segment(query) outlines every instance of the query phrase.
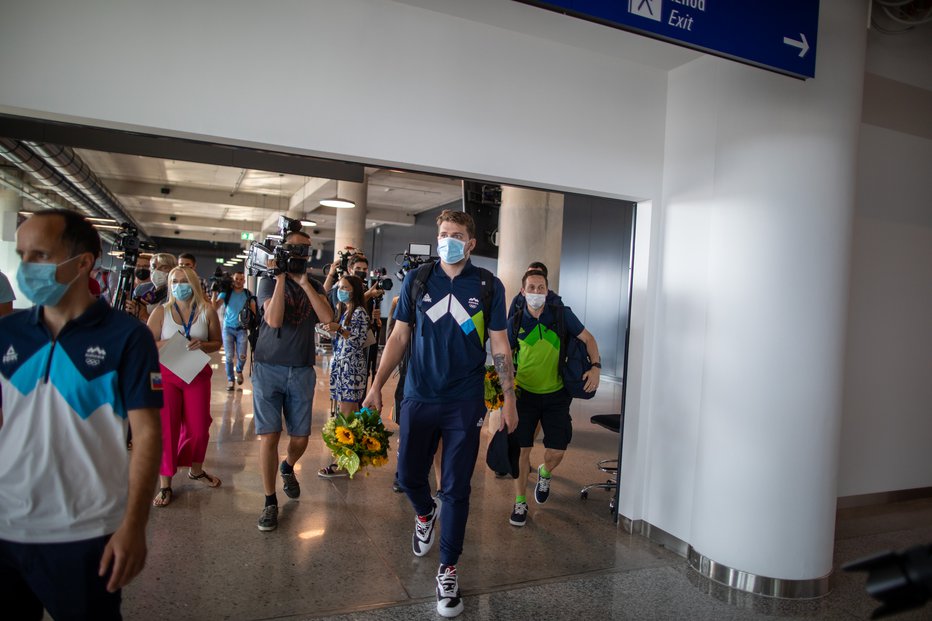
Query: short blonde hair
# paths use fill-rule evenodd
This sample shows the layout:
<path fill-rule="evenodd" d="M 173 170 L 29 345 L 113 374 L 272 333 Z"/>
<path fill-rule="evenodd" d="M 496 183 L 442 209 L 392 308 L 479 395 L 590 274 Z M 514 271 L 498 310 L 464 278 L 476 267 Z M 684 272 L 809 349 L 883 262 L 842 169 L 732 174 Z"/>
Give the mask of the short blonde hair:
<path fill-rule="evenodd" d="M 192 289 L 193 296 L 195 303 L 199 310 L 198 314 L 205 311 L 211 306 L 206 297 L 200 284 L 200 280 L 197 274 L 193 269 L 186 267 L 175 267 L 168 273 L 168 285 L 167 298 L 165 305 L 167 311 L 174 304 L 176 300 L 172 292 L 171 279 L 175 273 L 180 273 L 184 274 Z"/>
<path fill-rule="evenodd" d="M 167 253 L 156 253 L 151 256 L 150 263 L 150 269 L 154 270 L 162 266 L 166 266 L 170 268 L 174 268 L 178 265 L 176 257 L 174 255 Z"/>
<path fill-rule="evenodd" d="M 449 222 L 466 227 L 469 238 L 472 239 L 476 238 L 475 224 L 471 215 L 463 211 L 448 210 L 443 211 L 437 218 L 436 221 L 438 228 L 444 222 Z"/>

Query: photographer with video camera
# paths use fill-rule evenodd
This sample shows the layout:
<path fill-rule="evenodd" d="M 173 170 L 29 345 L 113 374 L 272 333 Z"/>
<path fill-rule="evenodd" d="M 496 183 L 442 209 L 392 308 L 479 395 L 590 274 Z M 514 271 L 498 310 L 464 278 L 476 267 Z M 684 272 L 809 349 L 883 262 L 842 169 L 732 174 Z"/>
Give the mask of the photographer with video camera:
<path fill-rule="evenodd" d="M 311 238 L 300 229 L 300 223 L 281 217 L 281 242 L 274 250 L 274 256 L 268 259 L 266 273 L 259 281 L 257 293 L 258 301 L 264 312 L 254 353 L 253 383 L 255 427 L 260 440 L 260 467 L 265 496 L 265 505 L 257 524 L 259 531 L 272 531 L 278 526 L 278 507 L 275 478 L 276 470 L 280 471 L 285 494 L 291 499 L 300 496 L 300 487 L 294 472 L 294 465 L 306 450 L 311 429 L 311 413 L 316 382 L 315 365 L 315 327 L 317 323 L 329 323 L 334 315 L 321 285 L 306 275 Z M 283 415 L 289 437 L 286 458 L 279 463 L 278 445 L 281 433 Z"/>

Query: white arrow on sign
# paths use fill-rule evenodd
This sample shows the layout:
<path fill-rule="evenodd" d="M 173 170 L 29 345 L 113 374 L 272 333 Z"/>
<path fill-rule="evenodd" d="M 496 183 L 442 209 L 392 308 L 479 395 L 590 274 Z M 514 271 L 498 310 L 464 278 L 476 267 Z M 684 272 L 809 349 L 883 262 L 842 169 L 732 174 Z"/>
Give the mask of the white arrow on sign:
<path fill-rule="evenodd" d="M 804 34 L 800 33 L 801 40 L 797 40 L 786 37 L 783 38 L 783 43 L 800 49 L 799 57 L 801 58 L 805 56 L 809 49 L 809 46 L 806 38 Z"/>

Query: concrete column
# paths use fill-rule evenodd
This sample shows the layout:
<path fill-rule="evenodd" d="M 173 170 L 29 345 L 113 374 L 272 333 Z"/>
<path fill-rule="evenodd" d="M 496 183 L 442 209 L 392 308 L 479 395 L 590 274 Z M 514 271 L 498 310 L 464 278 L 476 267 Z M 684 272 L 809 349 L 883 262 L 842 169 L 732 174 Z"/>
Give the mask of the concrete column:
<path fill-rule="evenodd" d="M 23 200 L 19 192 L 0 185 L 0 270 L 6 275 L 14 290 L 16 297 L 14 308 L 25 308 L 31 305 L 25 298 L 19 290 L 16 283 L 16 272 L 20 261 L 15 251 L 15 235 L 18 212 L 23 208 Z M 20 171 L 8 171 L 10 175 L 21 176 Z"/>
<path fill-rule="evenodd" d="M 529 263 L 535 261 L 543 262 L 547 266 L 550 289 L 557 291 L 559 287 L 560 262 L 562 242 L 564 196 L 558 193 L 503 186 L 501 208 L 499 214 L 499 250 L 497 274 L 505 286 L 507 303 L 520 290 L 521 280 Z"/>
<path fill-rule="evenodd" d="M 337 197 L 354 201 L 356 206 L 350 209 L 337 209 L 334 252 L 334 260 L 338 253 L 348 246 L 364 251 L 366 214 L 367 210 L 367 181 L 360 183 L 337 181 Z"/>

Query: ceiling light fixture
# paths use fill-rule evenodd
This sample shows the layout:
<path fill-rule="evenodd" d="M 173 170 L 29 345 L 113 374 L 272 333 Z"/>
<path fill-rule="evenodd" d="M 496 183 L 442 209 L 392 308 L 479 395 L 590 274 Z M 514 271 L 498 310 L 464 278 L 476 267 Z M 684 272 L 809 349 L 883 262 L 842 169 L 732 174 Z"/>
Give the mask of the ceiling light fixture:
<path fill-rule="evenodd" d="M 346 209 L 355 207 L 355 203 L 349 199 L 345 199 L 335 196 L 335 197 L 323 199 L 320 201 L 320 205 L 323 206 L 335 208 L 341 208 Z"/>
<path fill-rule="evenodd" d="M 335 196 L 320 200 L 319 205 L 329 207 L 340 209 L 355 208 L 355 201 L 340 197 L 340 184 L 337 180 L 336 185 L 336 189 Z"/>
<path fill-rule="evenodd" d="M 316 227 L 318 222 L 311 220 L 304 219 L 300 221 L 302 226 L 309 227 Z"/>

